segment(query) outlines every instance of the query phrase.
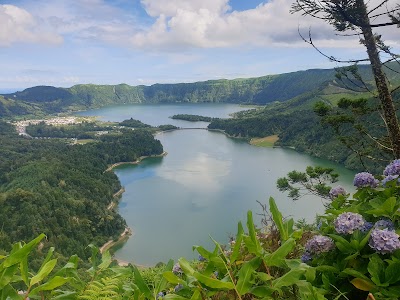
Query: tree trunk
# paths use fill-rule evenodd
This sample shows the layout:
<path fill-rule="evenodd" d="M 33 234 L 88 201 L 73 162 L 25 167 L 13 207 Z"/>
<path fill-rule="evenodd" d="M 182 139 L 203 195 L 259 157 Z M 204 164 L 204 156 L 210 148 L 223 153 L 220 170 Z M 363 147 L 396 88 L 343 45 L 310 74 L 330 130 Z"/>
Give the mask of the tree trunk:
<path fill-rule="evenodd" d="M 384 72 L 383 73 L 382 65 L 370 23 L 366 7 L 363 0 L 357 0 L 360 11 L 360 14 L 362 26 L 362 31 L 364 38 L 367 51 L 372 68 L 373 73 L 383 111 L 383 113 L 389 137 L 393 151 L 394 158 L 399 159 L 400 157 L 400 129 L 393 101 Z"/>

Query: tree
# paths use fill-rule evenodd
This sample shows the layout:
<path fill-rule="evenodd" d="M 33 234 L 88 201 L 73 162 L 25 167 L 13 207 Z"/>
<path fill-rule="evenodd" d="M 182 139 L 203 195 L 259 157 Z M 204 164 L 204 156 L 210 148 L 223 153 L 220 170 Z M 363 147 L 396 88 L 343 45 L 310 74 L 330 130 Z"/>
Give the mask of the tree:
<path fill-rule="evenodd" d="M 373 33 L 372 29 L 385 26 L 397 25 L 400 28 L 400 5 L 398 4 L 393 8 L 388 7 L 389 0 L 382 0 L 377 5 L 370 9 L 368 7 L 372 2 L 367 5 L 363 0 L 296 0 L 292 7 L 292 13 L 300 12 L 304 15 L 308 15 L 317 18 L 321 19 L 333 26 L 336 31 L 341 32 L 349 32 L 360 35 L 360 41 L 366 48 L 369 59 L 341 61 L 331 56 L 327 56 L 330 60 L 339 62 L 356 63 L 363 61 L 369 61 L 371 65 L 374 78 L 381 106 L 383 120 L 388 133 L 392 153 L 394 158 L 400 158 L 400 130 L 392 95 L 387 79 L 383 70 L 383 64 L 380 57 L 380 53 L 383 52 L 390 55 L 390 61 L 398 61 L 399 56 L 392 53 L 389 47 L 384 44 L 380 36 Z M 303 39 L 324 55 L 314 44 L 311 37 L 307 40 Z M 379 22 L 373 24 L 369 21 L 373 18 Z M 386 20 L 380 21 L 383 17 Z"/>

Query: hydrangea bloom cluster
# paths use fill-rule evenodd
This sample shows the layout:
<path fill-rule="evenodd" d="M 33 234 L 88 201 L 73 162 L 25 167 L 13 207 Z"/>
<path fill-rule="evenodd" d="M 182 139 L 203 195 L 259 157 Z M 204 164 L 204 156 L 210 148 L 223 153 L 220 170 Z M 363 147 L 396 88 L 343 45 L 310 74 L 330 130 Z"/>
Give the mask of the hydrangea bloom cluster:
<path fill-rule="evenodd" d="M 394 232 L 387 229 L 379 230 L 381 229 L 376 229 L 372 231 L 369 241 L 369 246 L 377 252 L 382 254 L 386 254 L 391 253 L 398 249 L 400 249 L 400 244 L 399 235 Z"/>
<path fill-rule="evenodd" d="M 305 248 L 307 253 L 311 255 L 315 254 L 317 255 L 323 253 L 328 252 L 334 248 L 335 246 L 333 241 L 331 238 L 321 235 L 317 235 L 313 237 L 306 243 Z"/>
<path fill-rule="evenodd" d="M 174 292 L 177 292 L 183 289 L 185 287 L 180 283 L 174 287 Z"/>
<path fill-rule="evenodd" d="M 385 176 L 394 175 L 400 175 L 400 159 L 397 159 L 392 162 L 385 168 L 384 173 Z"/>
<path fill-rule="evenodd" d="M 374 224 L 370 222 L 368 222 L 366 221 L 360 230 L 360 231 L 364 232 L 364 233 L 369 231 L 372 227 L 373 229 Z"/>
<path fill-rule="evenodd" d="M 206 260 L 203 256 L 199 254 L 198 256 L 198 260 L 201 262 L 207 261 Z"/>
<path fill-rule="evenodd" d="M 335 219 L 334 224 L 335 229 L 337 233 L 344 234 L 351 234 L 356 230 L 362 230 L 364 225 L 366 222 L 363 217 L 363 216 L 357 213 L 347 212 L 341 214 Z"/>
<path fill-rule="evenodd" d="M 165 295 L 165 293 L 163 292 L 159 292 L 157 295 L 156 299 L 163 298 Z"/>
<path fill-rule="evenodd" d="M 341 186 L 339 185 L 335 187 L 330 190 L 329 195 L 331 199 L 333 199 L 339 196 L 340 195 L 345 195 L 347 194 L 346 190 Z"/>
<path fill-rule="evenodd" d="M 386 184 L 391 181 L 396 179 L 400 176 L 396 175 L 389 175 L 387 176 L 381 181 L 381 185 L 384 187 L 386 187 Z M 398 179 L 397 182 L 400 182 L 400 179 Z"/>
<path fill-rule="evenodd" d="M 306 252 L 301 256 L 301 261 L 305 263 L 309 262 L 310 260 L 311 262 L 312 257 L 310 253 Z"/>
<path fill-rule="evenodd" d="M 383 219 L 376 222 L 373 227 L 375 229 L 386 229 L 390 231 L 394 231 L 395 228 L 393 223 L 392 222 L 392 221 L 385 219 Z"/>
<path fill-rule="evenodd" d="M 367 187 L 369 187 L 376 188 L 379 182 L 376 178 L 375 180 L 374 176 L 370 173 L 366 172 L 363 172 L 356 174 L 354 178 L 353 184 L 358 188 Z"/>
<path fill-rule="evenodd" d="M 180 263 L 176 263 L 173 267 L 172 272 L 176 274 L 182 274 L 183 272 L 179 264 Z"/>
<path fill-rule="evenodd" d="M 332 239 L 328 237 L 321 235 L 317 235 L 313 237 L 306 243 L 305 247 L 305 251 L 301 258 L 301 261 L 306 263 L 310 261 L 311 260 L 313 255 L 318 255 L 322 253 L 326 253 L 335 248 L 335 245 Z"/>

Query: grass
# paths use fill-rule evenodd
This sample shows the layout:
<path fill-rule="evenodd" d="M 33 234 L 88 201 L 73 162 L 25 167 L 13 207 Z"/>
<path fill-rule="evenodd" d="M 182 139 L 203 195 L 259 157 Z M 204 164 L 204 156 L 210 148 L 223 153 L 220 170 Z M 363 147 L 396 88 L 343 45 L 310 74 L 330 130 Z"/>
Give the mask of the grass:
<path fill-rule="evenodd" d="M 262 138 L 255 138 L 251 139 L 250 144 L 253 145 L 260 147 L 273 147 L 275 143 L 279 138 L 278 135 L 273 135 Z"/>

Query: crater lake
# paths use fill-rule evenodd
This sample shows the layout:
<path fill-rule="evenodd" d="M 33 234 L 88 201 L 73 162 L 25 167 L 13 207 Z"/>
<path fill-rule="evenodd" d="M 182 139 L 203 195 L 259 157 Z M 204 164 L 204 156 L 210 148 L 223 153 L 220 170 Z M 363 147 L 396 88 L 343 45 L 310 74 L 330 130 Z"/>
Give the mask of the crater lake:
<path fill-rule="evenodd" d="M 247 211 L 251 209 L 259 226 L 262 212 L 260 203 L 267 204 L 269 197 L 273 197 L 284 216 L 313 222 L 317 213 L 323 213 L 323 201 L 315 197 L 304 197 L 295 202 L 276 189 L 276 180 L 293 170 L 304 171 L 307 165 L 315 166 L 334 167 L 340 175 L 339 184 L 352 191 L 352 179 L 355 173 L 329 161 L 315 158 L 297 152 L 291 149 L 275 148 L 261 148 L 250 145 L 245 141 L 228 137 L 223 133 L 198 129 L 188 129 L 161 133 L 156 136 L 161 142 L 168 155 L 160 158 L 147 158 L 138 165 L 123 165 L 114 169 L 125 190 L 119 203 L 119 212 L 125 219 L 134 234 L 115 253 L 116 258 L 141 265 L 153 265 L 183 256 L 189 259 L 198 257 L 192 250 L 192 245 L 201 245 L 211 250 L 214 246 L 210 236 L 221 243 L 227 243 L 230 236 L 235 235 L 238 221 L 245 222 Z M 98 116 L 101 121 L 120 121 L 131 118 L 156 126 L 166 124 L 189 128 L 205 128 L 209 123 L 174 120 L 168 117 L 177 114 L 193 114 L 214 117 L 227 117 L 233 113 L 247 108 L 229 104 L 161 104 L 156 105 L 128 105 L 114 106 L 82 112 L 78 115 L 91 116 Z"/>

